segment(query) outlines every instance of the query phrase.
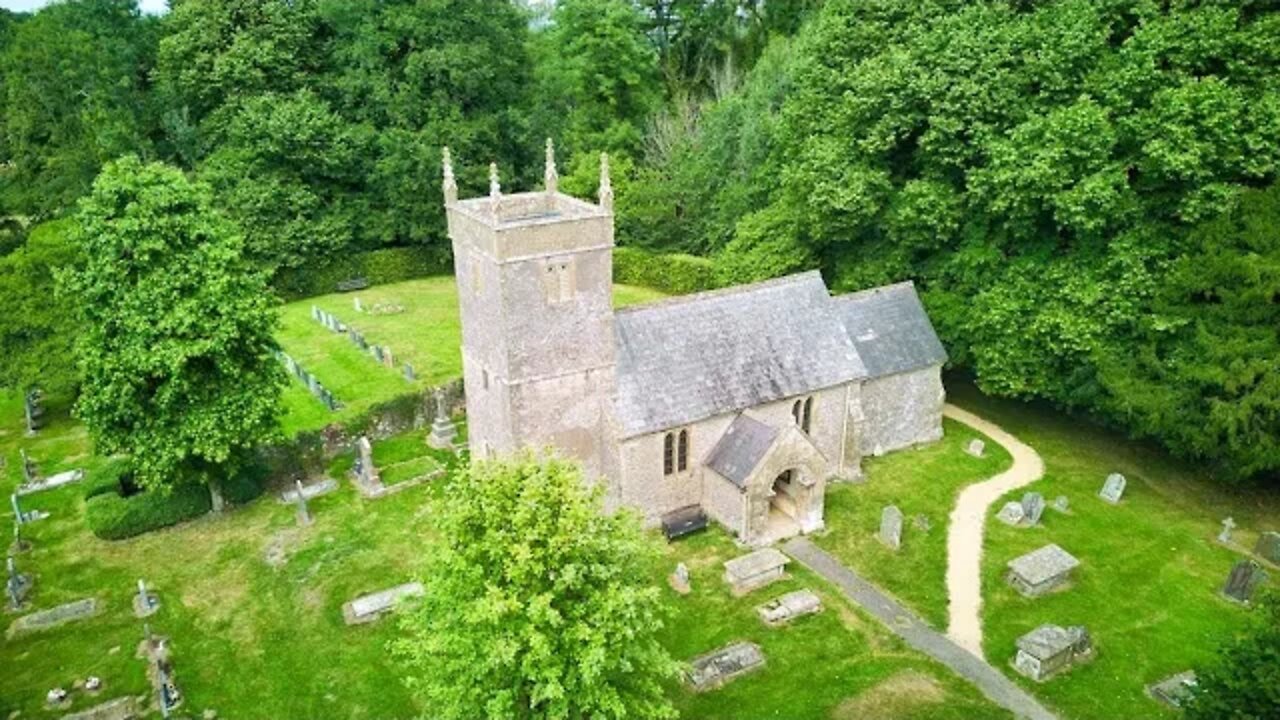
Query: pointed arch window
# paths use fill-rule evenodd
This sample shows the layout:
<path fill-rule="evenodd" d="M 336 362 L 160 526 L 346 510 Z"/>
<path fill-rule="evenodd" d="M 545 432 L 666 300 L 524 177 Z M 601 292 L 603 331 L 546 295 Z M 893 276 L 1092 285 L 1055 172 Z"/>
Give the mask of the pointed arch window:
<path fill-rule="evenodd" d="M 664 437 L 663 460 L 663 474 L 668 476 L 674 474 L 675 462 L 675 434 L 669 432 Z"/>
<path fill-rule="evenodd" d="M 809 433 L 811 429 L 811 424 L 813 404 L 813 397 L 809 397 L 804 400 L 802 416 L 801 428 L 805 433 Z"/>
<path fill-rule="evenodd" d="M 687 428 L 666 433 L 663 442 L 663 471 L 666 476 L 684 472 L 688 469 L 690 441 L 689 430 Z"/>
<path fill-rule="evenodd" d="M 679 433 L 678 437 L 677 458 L 677 472 L 685 472 L 688 466 L 689 444 L 689 433 L 687 429 L 682 429 Z"/>

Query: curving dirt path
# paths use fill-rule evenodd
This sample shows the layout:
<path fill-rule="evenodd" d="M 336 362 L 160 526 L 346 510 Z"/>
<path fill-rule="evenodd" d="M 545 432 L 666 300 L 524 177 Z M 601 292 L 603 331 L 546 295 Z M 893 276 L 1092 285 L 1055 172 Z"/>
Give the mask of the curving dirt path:
<path fill-rule="evenodd" d="M 990 505 L 1009 492 L 1025 486 L 1041 478 L 1044 471 L 1043 461 L 1035 450 L 993 423 L 948 403 L 944 408 L 944 415 L 972 427 L 1001 445 L 1012 455 L 1013 463 L 1009 469 L 984 481 L 968 486 L 962 491 L 950 516 L 947 544 L 948 638 L 978 658 L 983 658 L 981 608 L 981 562 L 985 521 Z"/>

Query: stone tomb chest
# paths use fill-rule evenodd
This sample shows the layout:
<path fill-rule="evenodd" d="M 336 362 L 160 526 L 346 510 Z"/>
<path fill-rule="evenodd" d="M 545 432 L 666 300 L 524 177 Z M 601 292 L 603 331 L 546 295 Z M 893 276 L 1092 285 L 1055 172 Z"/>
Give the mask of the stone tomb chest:
<path fill-rule="evenodd" d="M 423 585 L 417 582 L 410 582 L 378 592 L 361 596 L 343 605 L 344 620 L 348 625 L 372 622 L 385 613 L 392 611 L 402 599 L 422 596 L 425 592 Z"/>
<path fill-rule="evenodd" d="M 1092 657 L 1092 645 L 1087 631 L 1079 626 L 1065 628 L 1047 623 L 1022 636 L 1016 641 L 1017 651 L 1013 662 L 1016 670 L 1023 675 L 1037 681 L 1042 681 L 1076 663 Z"/>
<path fill-rule="evenodd" d="M 735 678 L 764 666 L 765 658 L 759 646 L 748 642 L 737 642 L 695 658 L 690 663 L 688 679 L 695 692 L 702 692 L 716 688 Z"/>
<path fill-rule="evenodd" d="M 724 580 L 730 584 L 732 593 L 737 597 L 760 587 L 767 585 L 783 577 L 785 565 L 789 560 L 784 554 L 773 548 L 765 548 L 725 562 Z"/>
<path fill-rule="evenodd" d="M 1081 564 L 1077 559 L 1055 544 L 1050 544 L 1008 562 L 1008 582 L 1024 596 L 1033 597 L 1045 594 L 1067 583 L 1073 570 Z"/>

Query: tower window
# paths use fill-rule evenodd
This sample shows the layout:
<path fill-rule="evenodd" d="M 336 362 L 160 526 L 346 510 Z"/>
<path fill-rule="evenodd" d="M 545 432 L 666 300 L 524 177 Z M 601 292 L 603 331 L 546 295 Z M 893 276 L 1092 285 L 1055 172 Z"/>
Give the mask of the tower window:
<path fill-rule="evenodd" d="M 544 278 L 544 291 L 548 303 L 566 302 L 573 299 L 576 292 L 576 280 L 575 267 L 572 259 L 551 260 L 545 267 Z"/>
<path fill-rule="evenodd" d="M 482 389 L 489 390 L 489 375 L 486 369 L 482 369 Z"/>

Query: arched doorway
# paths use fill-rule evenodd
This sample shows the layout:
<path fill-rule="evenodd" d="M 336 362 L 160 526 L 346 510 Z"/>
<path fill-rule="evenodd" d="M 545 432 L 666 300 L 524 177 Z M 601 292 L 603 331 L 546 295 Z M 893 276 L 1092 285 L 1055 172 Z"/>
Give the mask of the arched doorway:
<path fill-rule="evenodd" d="M 773 480 L 769 502 L 769 510 L 765 535 L 770 538 L 784 538 L 799 534 L 801 530 L 802 506 L 802 489 L 799 482 L 799 470 L 792 468 L 779 473 Z"/>

